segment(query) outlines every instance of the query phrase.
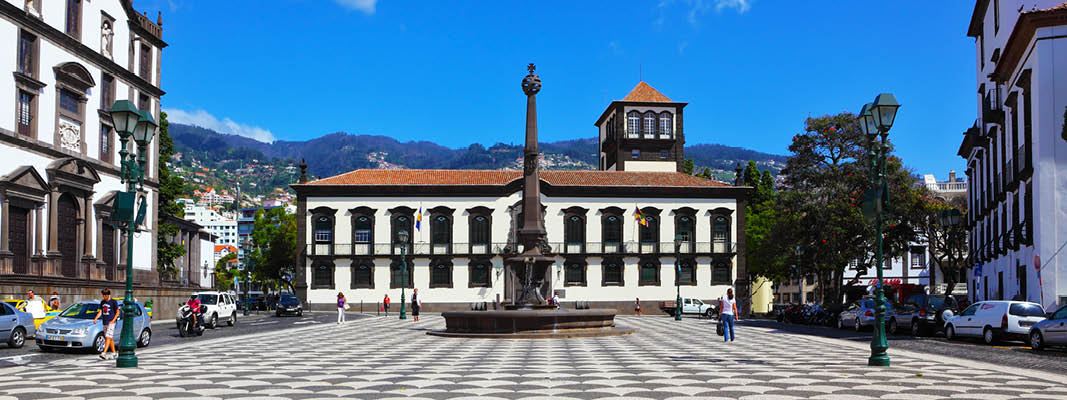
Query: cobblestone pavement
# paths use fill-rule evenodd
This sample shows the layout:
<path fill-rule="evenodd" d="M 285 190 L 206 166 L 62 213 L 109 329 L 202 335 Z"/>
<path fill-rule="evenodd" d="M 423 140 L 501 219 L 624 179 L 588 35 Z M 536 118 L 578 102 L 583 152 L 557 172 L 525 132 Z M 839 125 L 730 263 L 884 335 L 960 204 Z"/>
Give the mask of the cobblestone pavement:
<path fill-rule="evenodd" d="M 113 364 L 86 356 L 38 365 L 6 368 L 0 376 L 0 399 L 15 398 L 368 398 L 451 398 L 470 397 L 512 399 L 535 398 L 624 398 L 861 399 L 871 398 L 916 400 L 941 398 L 1013 399 L 1024 398 L 1067 398 L 1066 376 L 939 356 L 900 351 L 893 353 L 893 368 L 866 367 L 867 347 L 850 341 L 794 334 L 756 326 L 739 326 L 737 342 L 724 343 L 714 333 L 712 321 L 692 319 L 677 322 L 668 317 L 618 317 L 618 325 L 638 329 L 635 334 L 603 338 L 522 340 L 502 339 L 453 339 L 426 335 L 425 331 L 445 326 L 440 316 L 427 316 L 418 324 L 386 317 L 369 317 L 340 326 L 327 324 L 154 348 L 140 352 L 140 369 L 115 369 Z"/>

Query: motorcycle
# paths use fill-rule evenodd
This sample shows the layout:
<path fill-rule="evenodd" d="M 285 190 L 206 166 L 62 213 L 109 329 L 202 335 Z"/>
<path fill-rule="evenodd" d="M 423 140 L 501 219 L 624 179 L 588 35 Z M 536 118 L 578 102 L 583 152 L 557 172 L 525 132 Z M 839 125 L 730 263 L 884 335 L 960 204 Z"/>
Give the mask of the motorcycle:
<path fill-rule="evenodd" d="M 178 310 L 177 320 L 176 318 L 177 327 L 180 337 L 195 336 L 202 336 L 205 330 L 204 322 L 204 314 L 206 311 L 206 306 L 201 305 L 199 310 L 197 310 L 196 323 L 193 323 L 193 311 L 191 307 L 187 305 L 182 305 Z"/>

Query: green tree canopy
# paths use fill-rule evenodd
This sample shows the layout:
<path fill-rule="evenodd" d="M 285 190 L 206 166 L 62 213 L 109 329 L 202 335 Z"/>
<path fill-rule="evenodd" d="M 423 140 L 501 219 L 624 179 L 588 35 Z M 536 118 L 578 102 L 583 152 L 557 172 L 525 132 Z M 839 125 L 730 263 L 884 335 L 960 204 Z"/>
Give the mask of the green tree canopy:
<path fill-rule="evenodd" d="M 294 264 L 298 253 L 296 237 L 297 225 L 297 219 L 295 215 L 289 213 L 282 207 L 265 210 L 261 209 L 256 212 L 253 230 L 251 237 L 253 248 L 249 257 L 253 264 L 252 272 L 257 280 L 263 283 L 276 285 L 284 285 L 295 292 L 291 279 L 295 274 Z"/>

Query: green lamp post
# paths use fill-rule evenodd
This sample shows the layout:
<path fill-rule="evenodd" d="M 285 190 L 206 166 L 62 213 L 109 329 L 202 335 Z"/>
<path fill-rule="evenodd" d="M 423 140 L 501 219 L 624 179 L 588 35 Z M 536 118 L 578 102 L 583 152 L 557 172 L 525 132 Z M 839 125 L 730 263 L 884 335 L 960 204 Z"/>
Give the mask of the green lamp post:
<path fill-rule="evenodd" d="M 402 289 L 399 319 L 407 319 L 406 312 L 406 293 L 405 291 L 407 282 L 407 275 L 406 254 L 409 235 L 408 231 L 404 230 L 400 230 L 397 234 L 397 239 L 401 247 L 401 289 Z"/>
<path fill-rule="evenodd" d="M 876 313 L 871 345 L 871 354 L 868 360 L 869 366 L 890 366 L 890 358 L 887 353 L 888 347 L 885 331 L 885 317 L 887 309 L 883 281 L 883 211 L 888 205 L 888 185 L 886 181 L 886 158 L 888 149 L 887 136 L 894 122 L 899 104 L 891 93 L 878 94 L 874 102 L 864 105 L 859 116 L 861 127 L 867 138 L 868 157 L 871 163 L 870 183 L 872 187 L 865 196 L 864 213 L 875 220 L 876 232 L 876 256 L 875 260 L 878 284 L 875 291 Z"/>
<path fill-rule="evenodd" d="M 129 100 L 120 100 L 115 102 L 109 113 L 121 143 L 120 155 L 121 173 L 121 180 L 126 186 L 126 191 L 120 194 L 116 200 L 116 209 L 125 211 L 116 213 L 122 220 L 118 221 L 127 234 L 127 246 L 126 285 L 122 310 L 124 321 L 133 321 L 136 307 L 133 294 L 133 248 L 134 234 L 138 231 L 137 226 L 142 222 L 145 204 L 142 196 L 141 210 L 134 214 L 133 210 L 137 193 L 142 190 L 147 159 L 145 152 L 154 135 L 157 124 L 149 112 L 138 110 Z M 138 360 L 135 354 L 136 345 L 132 323 L 124 323 L 120 335 L 120 341 L 118 346 L 119 356 L 116 361 L 117 367 L 124 368 L 138 367 Z M 126 149 L 131 138 L 137 149 L 136 153 Z"/>
<path fill-rule="evenodd" d="M 683 235 L 679 234 L 675 237 L 674 245 L 675 249 L 676 284 L 677 294 L 675 316 L 676 321 L 682 321 L 682 299 L 680 295 L 681 277 L 680 250 L 680 246 L 683 239 Z"/>
<path fill-rule="evenodd" d="M 244 274 L 245 278 L 244 291 L 244 305 L 243 316 L 249 316 L 250 298 L 249 292 L 250 290 L 250 286 L 251 244 L 251 240 L 250 236 L 246 237 L 242 244 L 242 248 L 244 256 Z"/>

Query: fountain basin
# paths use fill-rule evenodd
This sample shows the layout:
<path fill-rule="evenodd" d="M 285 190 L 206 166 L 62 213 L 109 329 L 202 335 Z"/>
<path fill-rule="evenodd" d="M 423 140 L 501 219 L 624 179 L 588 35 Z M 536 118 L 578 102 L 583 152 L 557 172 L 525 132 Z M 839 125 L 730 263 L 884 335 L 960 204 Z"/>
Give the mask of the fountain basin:
<path fill-rule="evenodd" d="M 446 329 L 442 331 L 430 331 L 430 335 L 449 337 L 486 338 L 547 338 L 612 336 L 633 333 L 633 329 L 615 328 L 614 319 L 617 310 L 609 309 L 562 310 L 532 310 L 461 311 L 441 313 L 446 321 Z"/>

